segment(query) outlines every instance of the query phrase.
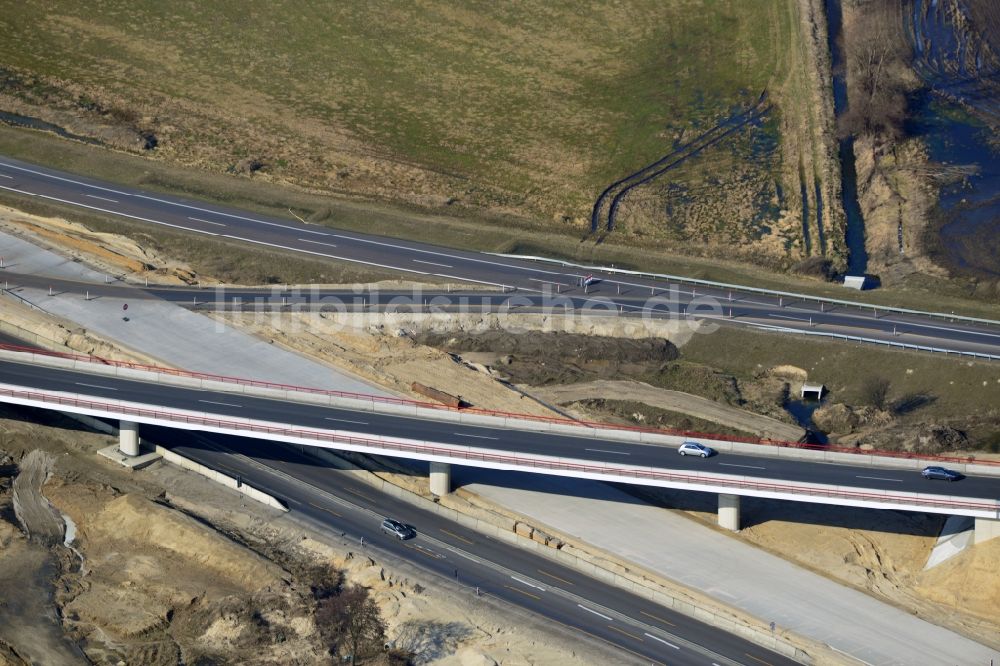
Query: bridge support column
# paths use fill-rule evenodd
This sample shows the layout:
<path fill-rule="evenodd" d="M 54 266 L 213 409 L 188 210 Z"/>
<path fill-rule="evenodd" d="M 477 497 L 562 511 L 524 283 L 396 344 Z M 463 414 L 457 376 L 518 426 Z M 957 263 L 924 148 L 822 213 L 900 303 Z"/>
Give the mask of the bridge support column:
<path fill-rule="evenodd" d="M 1000 537 L 1000 520 L 981 518 L 975 518 L 974 537 L 974 544 L 978 544 L 994 538 Z"/>
<path fill-rule="evenodd" d="M 739 531 L 740 527 L 740 497 L 737 495 L 725 494 L 718 494 L 718 525 L 723 528 L 734 531 Z"/>
<path fill-rule="evenodd" d="M 121 420 L 119 426 L 119 449 L 121 453 L 130 456 L 135 456 L 139 455 L 139 444 L 138 423 Z"/>
<path fill-rule="evenodd" d="M 448 495 L 451 491 L 451 464 L 435 462 L 430 462 L 430 490 L 434 495 L 439 496 Z"/>

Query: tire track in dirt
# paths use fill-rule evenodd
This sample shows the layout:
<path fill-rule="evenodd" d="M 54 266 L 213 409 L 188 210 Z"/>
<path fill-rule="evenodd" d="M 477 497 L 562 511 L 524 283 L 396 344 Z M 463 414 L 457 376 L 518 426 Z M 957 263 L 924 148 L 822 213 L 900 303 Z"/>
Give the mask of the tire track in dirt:
<path fill-rule="evenodd" d="M 600 194 L 594 204 L 591 217 L 591 233 L 596 233 L 601 226 L 600 221 L 605 203 L 617 189 L 619 194 L 614 197 L 606 226 L 606 231 L 613 231 L 614 200 L 620 200 L 621 193 L 641 184 L 631 182 L 646 178 L 651 179 L 676 166 L 728 134 L 732 131 L 746 125 L 749 115 L 760 109 L 768 97 L 765 90 L 753 106 L 746 110 L 730 116 L 716 125 L 653 162 L 607 186 Z M 724 131 L 721 136 L 715 136 Z"/>

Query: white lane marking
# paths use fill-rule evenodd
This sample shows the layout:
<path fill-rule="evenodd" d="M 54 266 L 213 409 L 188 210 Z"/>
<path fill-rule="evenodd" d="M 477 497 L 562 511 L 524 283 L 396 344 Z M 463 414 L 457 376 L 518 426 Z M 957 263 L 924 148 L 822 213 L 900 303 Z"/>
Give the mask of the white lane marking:
<path fill-rule="evenodd" d="M 227 217 L 235 219 L 239 219 L 260 224 L 281 227 L 298 231 L 302 233 L 306 233 L 326 236 L 331 234 L 278 224 L 234 214 L 216 210 L 202 208 L 200 207 L 141 194 L 136 194 L 135 197 L 184 208 Z"/>
<path fill-rule="evenodd" d="M 680 647 L 669 642 L 663 639 L 653 635 L 649 633 L 643 633 L 647 637 L 662 643 L 670 647 L 675 649 L 680 650 Z"/>
<path fill-rule="evenodd" d="M 772 313 L 768 313 L 768 316 L 775 318 L 779 318 L 789 320 L 801 321 L 806 322 L 811 321 L 811 319 L 776 314 Z"/>
<path fill-rule="evenodd" d="M 338 247 L 338 245 L 332 243 L 328 243 L 306 239 L 301 239 L 300 237 L 299 241 L 309 243 L 321 245 L 328 247 Z"/>
<path fill-rule="evenodd" d="M 535 278 L 527 278 L 528 280 L 545 284 L 550 284 L 557 285 L 565 287 L 570 285 L 565 283 L 552 280 L 543 279 Z"/>
<path fill-rule="evenodd" d="M 904 482 L 900 479 L 897 479 L 882 477 L 858 476 L 855 478 L 862 479 L 875 480 L 897 482 L 901 483 Z"/>
<path fill-rule="evenodd" d="M 735 301 L 745 303 L 755 304 L 769 307 L 773 307 L 775 304 L 761 302 L 745 299 L 735 299 Z"/>
<path fill-rule="evenodd" d="M 619 451 L 607 450 L 597 449 L 593 449 L 587 448 L 586 451 L 606 453 L 612 454 L 623 455 L 630 455 L 630 453 Z"/>
<path fill-rule="evenodd" d="M 458 550 L 449 546 L 444 547 L 450 551 L 457 555 L 461 556 L 474 562 L 481 563 L 482 560 L 460 550 Z M 491 538 L 487 536 L 486 538 Z"/>
<path fill-rule="evenodd" d="M 433 276 L 473 283 L 489 285 L 506 289 L 509 285 L 493 282 L 474 279 L 466 277 L 456 276 L 446 274 L 432 273 Z M 523 291 L 541 293 L 541 290 L 530 289 L 521 287 L 518 291 Z"/>
<path fill-rule="evenodd" d="M 13 177 L 5 174 L 0 174 L 0 177 L 9 179 L 13 179 Z"/>
<path fill-rule="evenodd" d="M 482 439 L 495 440 L 500 439 L 497 437 L 486 436 L 467 434 L 469 433 L 463 433 L 455 432 L 454 435 Z"/>
<path fill-rule="evenodd" d="M 1000 334 L 988 333 L 989 332 L 971 330 L 925 324 L 917 322 L 904 322 L 888 319 L 881 319 L 878 321 L 896 324 L 902 326 L 924 328 L 943 331 L 961 333 L 989 337 L 1000 337 Z"/>
<path fill-rule="evenodd" d="M 598 616 L 608 621 L 612 621 L 614 619 L 599 612 L 582 605 L 583 604 L 577 604 L 579 608 Z"/>
<path fill-rule="evenodd" d="M 37 194 L 23 190 L 4 186 L 0 186 L 0 190 L 1 189 L 12 191 L 23 194 L 31 196 L 38 196 Z"/>
<path fill-rule="evenodd" d="M 208 235 L 213 236 L 218 236 L 219 234 L 169 223 L 134 215 L 99 207 L 47 195 L 24 192 L 23 193 L 58 202 L 129 218 L 150 223 Z M 2 188 L 5 189 L 14 189 L 12 188 Z"/>
<path fill-rule="evenodd" d="M 100 196 L 88 194 L 85 194 L 87 197 L 105 201 L 112 203 L 120 203 L 116 200 Z"/>
<path fill-rule="evenodd" d="M 363 425 L 368 425 L 368 423 L 363 421 L 344 419 L 339 419 L 330 417 L 326 417 L 325 420 L 331 421 Z"/>
<path fill-rule="evenodd" d="M 227 225 L 217 222 L 206 220 L 201 218 L 193 217 L 188 216 L 188 219 L 193 221 L 205 223 L 222 227 L 226 227 Z"/>
<path fill-rule="evenodd" d="M 75 180 L 46 173 L 40 171 L 11 164 L 4 162 L 3 166 L 21 171 L 35 174 L 47 178 L 68 182 L 103 191 L 125 196 L 129 196 L 129 193 L 99 186 Z"/>
<path fill-rule="evenodd" d="M 545 588 L 531 583 L 522 579 L 517 577 L 518 576 L 511 575 L 512 579 L 522 584 L 535 589 L 545 592 Z"/>
<path fill-rule="evenodd" d="M 336 237 L 352 241 L 372 244 L 419 253 L 439 256 L 460 261 L 467 261 L 520 270 L 530 271 L 538 273 L 556 275 L 562 274 L 562 272 L 542 270 L 532 266 L 519 266 L 492 261 L 454 255 L 446 253 L 409 247 L 386 242 L 354 237 L 341 234 L 332 234 Z"/>
<path fill-rule="evenodd" d="M 76 385 L 85 387 L 101 389 L 105 390 L 118 391 L 117 388 L 98 385 L 77 382 Z"/>
<path fill-rule="evenodd" d="M 234 407 L 238 408 L 242 408 L 242 405 L 234 404 L 230 403 L 220 402 L 205 400 L 199 400 L 199 402 L 208 404 Z"/>
<path fill-rule="evenodd" d="M 270 226 L 296 231 L 300 233 L 315 234 L 313 235 L 327 236 L 331 234 L 301 228 L 288 225 L 264 221 L 262 220 L 251 220 L 255 223 Z M 242 218 L 246 220 L 251 218 Z"/>
<path fill-rule="evenodd" d="M 439 263 L 427 261 L 412 259 L 413 262 L 423 264 L 429 265 L 446 268 L 453 268 L 453 266 L 446 264 Z"/>
<path fill-rule="evenodd" d="M 429 275 L 426 272 L 413 269 L 410 269 L 361 260 L 348 257 L 313 251 L 272 243 L 224 234 L 222 236 L 227 238 L 296 252 L 308 254 L 368 265 L 386 269 L 419 274 L 422 275 Z"/>
<path fill-rule="evenodd" d="M 717 463 L 721 466 L 725 466 L 742 468 L 757 469 L 763 470 L 767 468 L 761 466 L 755 466 L 739 464 L 723 463 Z"/>

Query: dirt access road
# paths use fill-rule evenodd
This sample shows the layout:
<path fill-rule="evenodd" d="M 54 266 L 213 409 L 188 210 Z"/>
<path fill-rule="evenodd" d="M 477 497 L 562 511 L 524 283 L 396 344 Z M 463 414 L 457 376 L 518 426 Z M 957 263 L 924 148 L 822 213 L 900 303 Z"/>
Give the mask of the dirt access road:
<path fill-rule="evenodd" d="M 771 418 L 719 403 L 709 399 L 678 391 L 658 388 L 641 382 L 608 380 L 598 380 L 584 383 L 527 388 L 529 394 L 548 404 L 565 404 L 587 399 L 628 400 L 638 401 L 651 406 L 682 413 L 743 431 L 757 433 L 762 437 L 790 441 L 796 441 L 804 435 L 804 429 Z"/>

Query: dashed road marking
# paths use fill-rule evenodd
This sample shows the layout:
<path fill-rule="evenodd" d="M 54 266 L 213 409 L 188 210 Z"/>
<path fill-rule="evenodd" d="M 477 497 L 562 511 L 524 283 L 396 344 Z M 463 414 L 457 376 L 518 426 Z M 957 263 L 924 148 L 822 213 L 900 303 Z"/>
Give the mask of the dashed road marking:
<path fill-rule="evenodd" d="M 473 545 L 474 543 L 473 541 L 452 532 L 448 530 L 443 528 L 439 528 L 440 531 L 469 545 Z"/>
<path fill-rule="evenodd" d="M 680 647 L 669 642 L 663 639 L 648 633 L 644 632 L 645 636 L 664 644 L 674 649 L 680 650 Z"/>
<path fill-rule="evenodd" d="M 188 219 L 193 221 L 205 223 L 209 224 L 223 227 L 228 226 L 223 223 L 216 222 L 199 218 L 189 216 Z"/>
<path fill-rule="evenodd" d="M 229 403 L 212 401 L 208 400 L 198 400 L 202 403 L 222 406 L 226 406 L 240 408 L 244 406 L 237 404 Z"/>
<path fill-rule="evenodd" d="M 579 608 L 598 616 L 608 621 L 613 621 L 613 618 L 605 615 L 595 610 L 589 608 L 581 604 L 577 604 Z"/>
<path fill-rule="evenodd" d="M 574 585 L 574 583 L 566 579 L 551 573 L 545 571 L 540 569 L 536 569 L 537 572 L 543 575 L 569 585 Z"/>
<path fill-rule="evenodd" d="M 532 598 L 536 600 L 541 600 L 541 597 L 537 595 L 531 593 L 505 584 L 504 587 L 507 589 L 517 592 L 521 594 Z"/>
<path fill-rule="evenodd" d="M 98 389 L 114 391 L 118 391 L 117 388 L 98 385 L 77 382 L 76 385 L 81 386 Z"/>

